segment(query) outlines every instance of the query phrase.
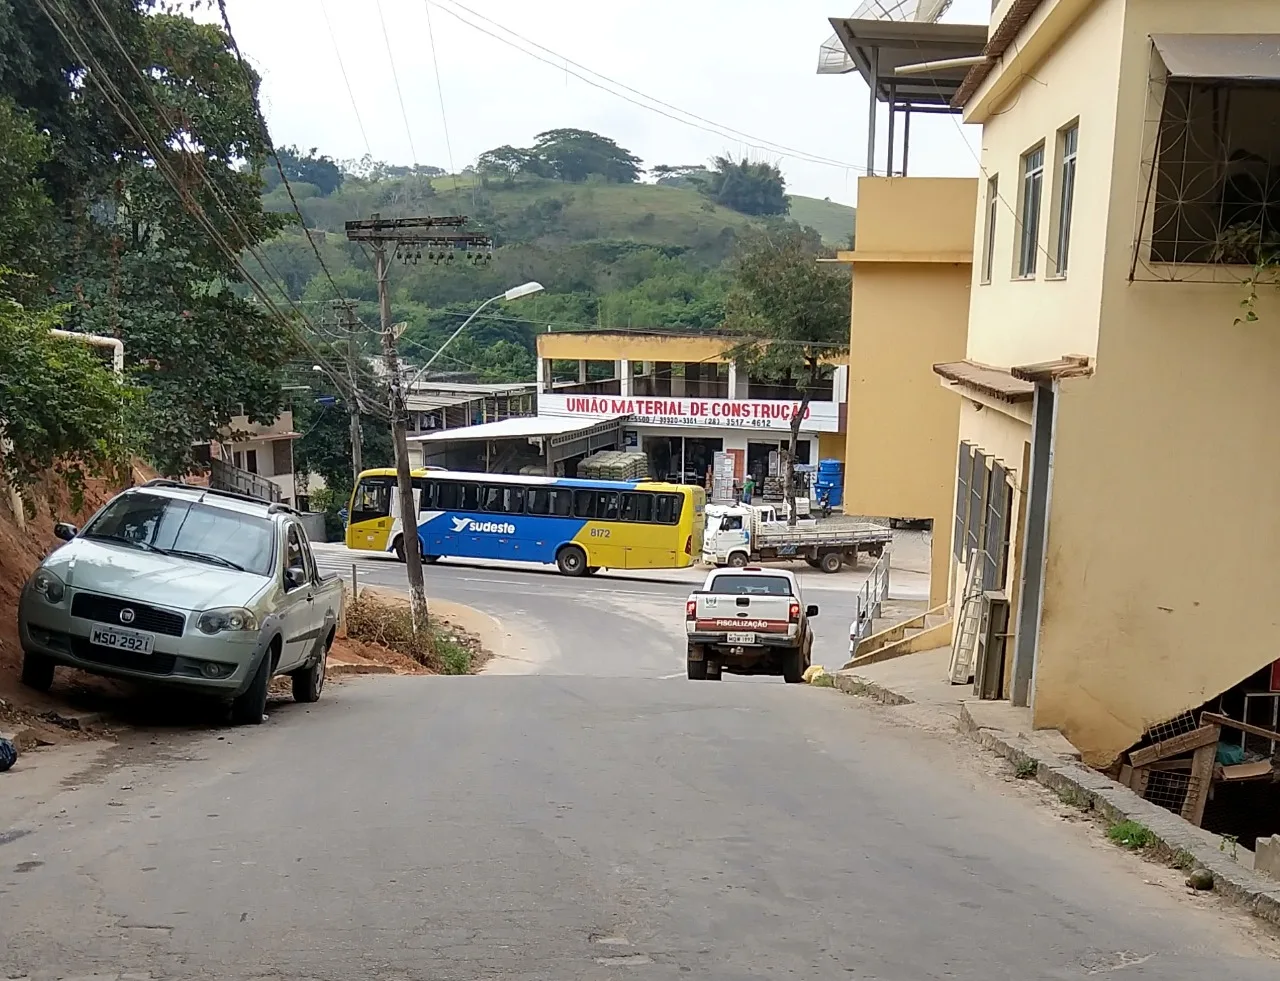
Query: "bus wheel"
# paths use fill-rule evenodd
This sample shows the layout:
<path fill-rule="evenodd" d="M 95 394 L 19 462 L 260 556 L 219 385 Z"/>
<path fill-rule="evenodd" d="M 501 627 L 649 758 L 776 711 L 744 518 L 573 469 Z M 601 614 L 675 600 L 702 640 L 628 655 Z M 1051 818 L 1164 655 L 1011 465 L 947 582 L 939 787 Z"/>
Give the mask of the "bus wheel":
<path fill-rule="evenodd" d="M 749 560 L 747 554 L 740 552 L 734 552 L 729 556 L 728 565 L 734 568 L 742 568 L 746 566 Z"/>
<path fill-rule="evenodd" d="M 588 566 L 586 569 L 586 575 L 596 575 L 600 571 L 601 567 L 595 566 Z"/>
<path fill-rule="evenodd" d="M 580 547 L 571 545 L 561 549 L 556 558 L 558 568 L 561 574 L 575 577 L 584 575 L 587 570 L 587 560 L 584 552 Z"/>
<path fill-rule="evenodd" d="M 394 541 L 393 550 L 397 560 L 402 563 L 406 562 L 406 558 L 403 537 L 399 535 Z"/>

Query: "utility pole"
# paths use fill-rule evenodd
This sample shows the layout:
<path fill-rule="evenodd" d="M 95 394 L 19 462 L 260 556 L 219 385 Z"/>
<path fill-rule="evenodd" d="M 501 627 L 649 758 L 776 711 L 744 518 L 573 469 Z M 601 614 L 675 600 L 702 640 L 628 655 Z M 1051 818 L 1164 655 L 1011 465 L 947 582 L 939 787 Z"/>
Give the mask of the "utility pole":
<path fill-rule="evenodd" d="M 427 620 L 427 603 L 407 441 L 407 410 L 392 318 L 387 278 L 390 257 L 388 246 L 406 262 L 415 264 L 424 258 L 436 264 L 452 263 L 457 255 L 476 263 L 490 260 L 492 253 L 492 240 L 489 236 L 464 233 L 461 227 L 469 220 L 464 216 L 382 219 L 376 214 L 369 219 L 345 222 L 348 240 L 369 244 L 374 254 L 376 279 L 378 288 L 382 347 L 390 391 L 391 427 L 396 460 L 398 498 L 414 631 L 425 627 Z"/>
<path fill-rule="evenodd" d="M 358 486 L 359 476 L 363 469 L 362 460 L 362 434 L 356 372 L 357 349 L 355 337 L 355 331 L 358 324 L 354 309 L 355 303 L 349 300 L 335 300 L 332 305 L 346 331 L 348 380 L 351 392 L 348 402 L 350 422 L 350 439 L 352 450 L 353 476 L 353 488 Z"/>

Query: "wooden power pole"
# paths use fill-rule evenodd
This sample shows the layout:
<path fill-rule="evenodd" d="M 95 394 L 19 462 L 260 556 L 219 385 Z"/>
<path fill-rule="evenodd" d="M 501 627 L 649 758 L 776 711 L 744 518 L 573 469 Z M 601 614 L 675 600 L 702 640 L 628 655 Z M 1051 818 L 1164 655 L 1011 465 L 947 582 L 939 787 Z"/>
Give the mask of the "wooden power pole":
<path fill-rule="evenodd" d="M 390 256 L 397 251 L 405 261 L 416 263 L 424 259 L 437 264 L 456 261 L 458 257 L 476 262 L 489 260 L 492 253 L 492 240 L 489 236 L 464 233 L 461 227 L 469 220 L 464 216 L 382 219 L 376 214 L 369 219 L 345 222 L 348 240 L 369 244 L 374 254 L 379 300 L 382 346 L 389 388 L 392 433 L 396 462 L 398 500 L 414 631 L 426 626 L 427 609 L 420 540 L 417 533 L 417 517 L 407 443 L 407 410 L 392 318 L 387 278 Z"/>
<path fill-rule="evenodd" d="M 334 300 L 333 305 L 346 332 L 347 360 L 348 379 L 351 392 L 348 402 L 353 471 L 353 489 L 358 486 L 360 474 L 363 470 L 362 453 L 362 433 L 357 382 L 356 364 L 358 356 L 355 331 L 358 323 L 354 310 L 354 302 L 349 300 Z"/>

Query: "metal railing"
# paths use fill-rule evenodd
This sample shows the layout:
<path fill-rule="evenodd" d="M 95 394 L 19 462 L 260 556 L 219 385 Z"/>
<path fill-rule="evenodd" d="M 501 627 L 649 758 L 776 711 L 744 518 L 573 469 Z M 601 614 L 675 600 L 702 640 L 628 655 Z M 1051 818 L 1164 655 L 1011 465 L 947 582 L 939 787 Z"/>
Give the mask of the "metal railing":
<path fill-rule="evenodd" d="M 889 590 L 891 550 L 886 550 L 876 563 L 860 591 L 855 595 L 855 627 L 853 639 L 854 647 L 874 632 L 874 620 L 880 617 L 883 604 L 888 598 Z"/>
<path fill-rule="evenodd" d="M 237 467 L 221 459 L 213 458 L 210 462 L 210 486 L 215 489 L 227 490 L 248 495 L 272 503 L 279 503 L 282 499 L 282 494 L 278 485 L 262 476 Z"/>

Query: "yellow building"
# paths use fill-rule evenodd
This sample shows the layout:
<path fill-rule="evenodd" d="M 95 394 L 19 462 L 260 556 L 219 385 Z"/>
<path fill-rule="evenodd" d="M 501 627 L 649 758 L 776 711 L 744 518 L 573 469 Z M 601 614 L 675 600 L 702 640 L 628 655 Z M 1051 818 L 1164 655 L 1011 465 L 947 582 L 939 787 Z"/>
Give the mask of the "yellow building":
<path fill-rule="evenodd" d="M 1272 504 L 1280 472 L 1280 392 L 1273 379 L 1280 362 L 1280 295 L 1261 287 L 1251 313 L 1241 308 L 1259 251 L 1280 238 L 1280 212 L 1274 198 L 1280 167 L 1280 4 L 1235 0 L 999 0 L 982 61 L 971 68 L 954 101 L 984 130 L 967 348 L 963 360 L 939 351 L 937 373 L 960 397 L 960 475 L 953 545 L 959 566 L 993 557 L 999 588 L 1010 592 L 1015 636 L 1007 653 L 1015 701 L 1031 701 L 1034 725 L 1062 730 L 1094 765 L 1111 763 L 1148 729 L 1242 686 L 1265 693 L 1269 666 L 1280 657 L 1280 627 L 1270 613 L 1280 582 Z M 993 508 L 1017 514 L 1008 536 L 986 534 Z"/>

